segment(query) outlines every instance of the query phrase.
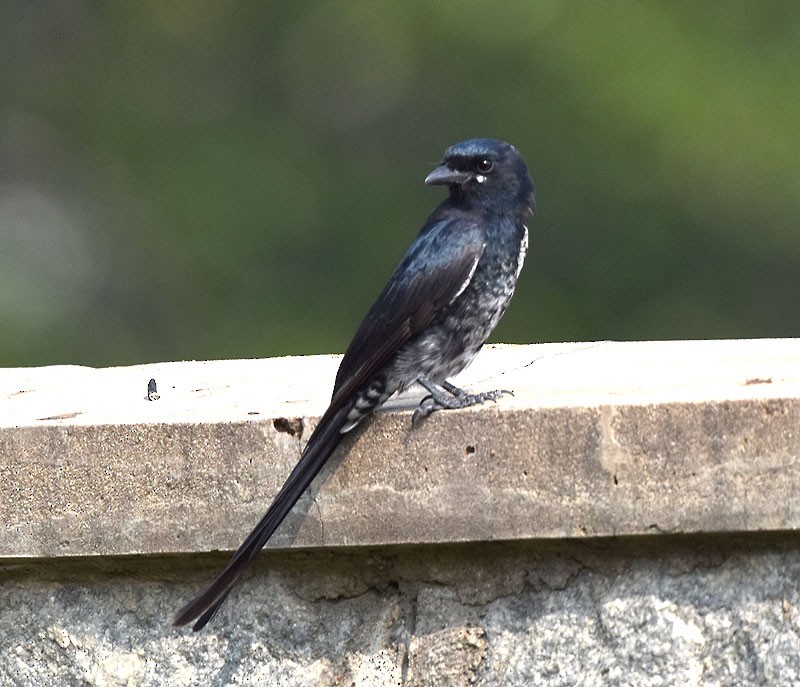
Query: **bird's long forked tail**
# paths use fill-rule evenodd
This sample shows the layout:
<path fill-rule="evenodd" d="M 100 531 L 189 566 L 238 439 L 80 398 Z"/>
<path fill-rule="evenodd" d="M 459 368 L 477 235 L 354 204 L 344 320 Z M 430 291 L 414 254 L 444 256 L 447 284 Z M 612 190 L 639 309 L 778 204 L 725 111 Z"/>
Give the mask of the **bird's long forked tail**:
<path fill-rule="evenodd" d="M 174 627 L 182 626 L 196 620 L 192 630 L 199 631 L 212 619 L 244 572 L 256 558 L 261 550 L 320 471 L 343 437 L 339 430 L 345 422 L 349 407 L 345 405 L 332 412 L 330 410 L 323 416 L 309 440 L 300 459 L 265 514 L 232 557 L 228 564 L 207 589 L 179 610 L 173 622 Z"/>

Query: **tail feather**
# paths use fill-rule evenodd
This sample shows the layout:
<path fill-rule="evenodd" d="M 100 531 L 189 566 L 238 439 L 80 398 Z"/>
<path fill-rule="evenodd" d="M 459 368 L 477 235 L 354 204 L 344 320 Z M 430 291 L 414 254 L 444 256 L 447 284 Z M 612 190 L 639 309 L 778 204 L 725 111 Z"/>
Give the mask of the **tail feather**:
<path fill-rule="evenodd" d="M 350 408 L 348 404 L 324 415 L 310 438 L 300 459 L 264 516 L 234 554 L 228 564 L 206 590 L 179 610 L 173 622 L 173 626 L 183 626 L 194 620 L 193 631 L 199 631 L 212 619 L 232 589 L 295 504 L 311 483 L 340 442 L 342 437 L 341 430 L 345 423 Z"/>

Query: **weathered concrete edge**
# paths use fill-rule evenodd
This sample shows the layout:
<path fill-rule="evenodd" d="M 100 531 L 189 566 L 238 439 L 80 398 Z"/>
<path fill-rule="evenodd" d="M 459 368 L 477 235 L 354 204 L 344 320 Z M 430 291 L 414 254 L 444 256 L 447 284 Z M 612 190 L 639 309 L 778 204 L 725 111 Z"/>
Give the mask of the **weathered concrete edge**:
<path fill-rule="evenodd" d="M 418 431 L 410 431 L 408 411 L 382 413 L 344 443 L 328 481 L 301 507 L 275 540 L 277 546 L 350 546 L 677 533 L 800 529 L 800 397 L 757 398 L 703 401 L 527 408 L 502 403 L 465 411 L 435 414 Z M 247 421 L 22 427 L 0 429 L 0 506 L 4 527 L 0 532 L 0 557 L 92 556 L 194 552 L 235 548 L 261 514 L 293 465 L 314 421 L 302 416 Z"/>

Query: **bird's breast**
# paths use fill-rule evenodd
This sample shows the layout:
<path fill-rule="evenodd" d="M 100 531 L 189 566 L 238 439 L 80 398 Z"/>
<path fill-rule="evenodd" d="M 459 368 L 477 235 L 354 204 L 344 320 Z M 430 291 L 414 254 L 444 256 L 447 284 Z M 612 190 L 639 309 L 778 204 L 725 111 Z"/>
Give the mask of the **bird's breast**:
<path fill-rule="evenodd" d="M 503 315 L 511 299 L 527 251 L 528 233 L 524 225 L 520 224 L 499 237 L 491 237 L 467 284 L 453 300 L 426 329 L 404 346 L 394 360 L 392 374 L 404 388 L 422 374 L 438 384 L 457 374 L 470 364 Z"/>

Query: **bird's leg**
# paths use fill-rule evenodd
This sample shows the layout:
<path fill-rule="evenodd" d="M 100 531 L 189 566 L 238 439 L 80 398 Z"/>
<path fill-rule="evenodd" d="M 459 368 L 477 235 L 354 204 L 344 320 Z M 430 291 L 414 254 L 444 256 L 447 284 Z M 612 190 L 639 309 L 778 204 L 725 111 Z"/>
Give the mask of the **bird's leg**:
<path fill-rule="evenodd" d="M 510 390 L 495 390 L 473 394 L 446 381 L 439 384 L 433 382 L 425 376 L 420 376 L 416 381 L 430 393 L 422 400 L 412 416 L 412 426 L 417 427 L 422 420 L 436 410 L 441 409 L 459 409 L 483 403 L 490 400 L 495 401 L 503 395 L 514 395 Z"/>

